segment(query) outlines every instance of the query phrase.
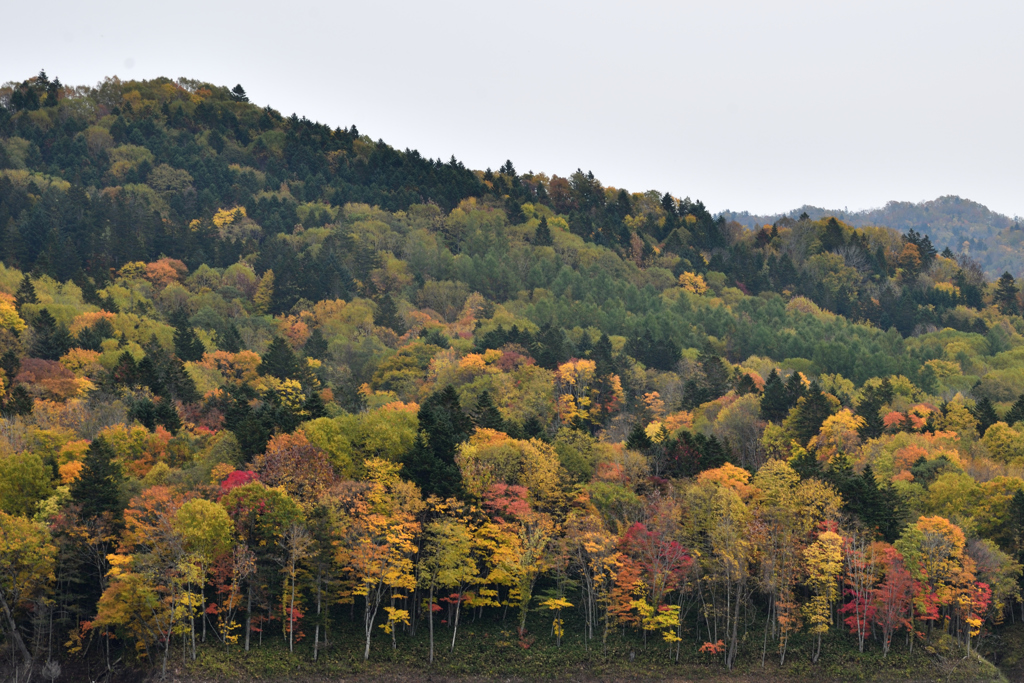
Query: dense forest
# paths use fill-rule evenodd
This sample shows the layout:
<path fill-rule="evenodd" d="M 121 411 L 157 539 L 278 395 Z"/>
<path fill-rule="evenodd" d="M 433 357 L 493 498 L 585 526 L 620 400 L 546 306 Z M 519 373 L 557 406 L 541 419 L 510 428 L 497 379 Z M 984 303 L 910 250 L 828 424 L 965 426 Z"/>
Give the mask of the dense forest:
<path fill-rule="evenodd" d="M 1024 277 L 1024 233 L 1020 217 L 1012 218 L 995 212 L 976 202 L 956 196 L 944 196 L 934 200 L 917 203 L 890 201 L 883 208 L 860 211 L 832 210 L 807 205 L 786 214 L 792 220 L 805 213 L 812 219 L 834 217 L 854 227 L 885 226 L 906 233 L 912 230 L 925 234 L 940 248 L 949 247 L 958 252 L 967 253 L 982 266 L 988 276 L 994 280 L 1007 270 L 1017 278 Z M 743 212 L 725 211 L 724 216 L 749 227 L 775 222 L 784 215 L 758 216 Z"/>
<path fill-rule="evenodd" d="M 800 215 L 749 228 L 684 197 L 607 187 L 591 174 L 519 173 L 511 161 L 481 172 L 382 142 L 249 103 L 244 91 L 189 80 L 103 81 L 95 87 L 69 87 L 42 74 L 0 89 L 0 674 L 12 680 L 111 680 L 120 675 L 233 675 L 275 662 L 279 675 L 371 672 L 388 663 L 449 673 L 555 675 L 568 663 L 623 675 L 708 669 L 842 677 L 858 668 L 914 678 L 999 676 L 985 658 L 1003 658 L 1024 617 L 1024 300 L 1011 272 L 992 279 L 970 253 L 937 248 L 928 232 L 852 225 L 834 216 Z"/>

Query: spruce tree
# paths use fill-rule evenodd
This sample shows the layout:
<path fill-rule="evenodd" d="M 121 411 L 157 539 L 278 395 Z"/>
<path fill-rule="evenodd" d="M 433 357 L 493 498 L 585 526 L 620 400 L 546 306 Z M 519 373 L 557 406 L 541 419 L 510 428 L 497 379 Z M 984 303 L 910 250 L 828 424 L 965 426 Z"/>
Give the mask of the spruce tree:
<path fill-rule="evenodd" d="M 319 326 L 312 331 L 304 346 L 303 350 L 308 357 L 318 359 L 322 359 L 327 356 L 328 348 L 328 342 L 324 337 Z"/>
<path fill-rule="evenodd" d="M 115 461 L 116 453 L 103 437 L 97 437 L 91 443 L 84 459 L 80 476 L 72 483 L 70 491 L 71 499 L 80 506 L 81 515 L 88 520 L 106 514 L 119 518 L 124 509 L 121 500 L 121 486 L 124 480 L 120 467 Z"/>
<path fill-rule="evenodd" d="M 653 446 L 653 442 L 647 434 L 643 426 L 639 422 L 634 424 L 626 441 L 625 445 L 628 450 L 641 452 L 645 452 Z"/>
<path fill-rule="evenodd" d="M 983 436 L 989 427 L 999 421 L 998 416 L 992 403 L 988 397 L 984 397 L 977 401 L 973 413 L 978 422 L 977 429 L 979 436 Z"/>
<path fill-rule="evenodd" d="M 789 411 L 790 405 L 788 394 L 786 388 L 783 384 L 777 371 L 774 367 L 766 380 L 760 402 L 760 415 L 763 420 L 779 423 L 785 418 Z"/>
<path fill-rule="evenodd" d="M 1019 290 L 1015 283 L 1014 277 L 1008 272 L 1004 272 L 997 282 L 994 300 L 1004 315 L 1020 315 L 1020 305 L 1017 297 Z"/>
<path fill-rule="evenodd" d="M 237 353 L 241 351 L 243 347 L 242 339 L 235 324 L 231 323 L 227 327 L 224 332 L 218 340 L 218 347 L 222 350 L 231 353 Z"/>
<path fill-rule="evenodd" d="M 388 328 L 401 335 L 405 333 L 406 328 L 399 314 L 397 306 L 389 293 L 384 293 L 378 300 L 377 305 L 377 309 L 374 314 L 374 324 L 378 326 Z"/>
<path fill-rule="evenodd" d="M 463 489 L 461 473 L 455 461 L 455 455 L 459 444 L 468 439 L 473 429 L 472 421 L 461 408 L 455 389 L 450 385 L 426 398 L 418 413 L 420 432 L 412 450 L 405 458 L 403 473 L 419 486 L 424 496 L 433 494 L 443 498 L 463 496 Z"/>
<path fill-rule="evenodd" d="M 1017 422 L 1024 421 L 1024 394 L 1021 394 L 1007 413 L 1004 420 L 1008 425 L 1012 426 Z"/>
<path fill-rule="evenodd" d="M 798 401 L 792 423 L 792 431 L 801 445 L 805 446 L 811 438 L 817 434 L 825 420 L 832 415 L 832 407 L 815 380 L 801 401 Z"/>
<path fill-rule="evenodd" d="M 506 429 L 505 421 L 491 399 L 489 392 L 485 390 L 478 399 L 475 409 L 474 423 L 479 428 L 491 429 L 504 432 Z"/>
<path fill-rule="evenodd" d="M 798 399 L 806 395 L 807 389 L 803 383 L 801 373 L 794 371 L 788 378 L 785 385 L 788 409 L 796 406 Z"/>
<path fill-rule="evenodd" d="M 327 411 L 326 406 L 319 392 L 313 390 L 304 401 L 302 409 L 306 420 L 312 420 L 327 416 Z"/>
<path fill-rule="evenodd" d="M 553 246 L 553 240 L 546 216 L 542 216 L 539 224 L 536 229 L 533 242 L 535 246 Z"/>
<path fill-rule="evenodd" d="M 16 293 L 15 302 L 16 308 L 20 315 L 23 304 L 34 304 L 38 303 L 37 295 L 33 284 L 27 272 L 23 277 Z M 15 231 L 17 228 L 12 226 Z"/>
<path fill-rule="evenodd" d="M 269 375 L 282 380 L 295 377 L 298 372 L 298 361 L 286 341 L 280 337 L 275 337 L 269 346 L 257 370 L 262 375 Z"/>
<path fill-rule="evenodd" d="M 71 348 L 71 337 L 64 325 L 59 325 L 47 309 L 42 309 L 33 322 L 33 340 L 30 351 L 33 357 L 49 360 L 57 360 Z"/>
<path fill-rule="evenodd" d="M 205 347 L 194 330 L 184 317 L 180 316 L 176 323 L 175 327 L 174 340 L 175 352 L 179 359 L 185 362 L 195 362 L 201 360 L 205 351 Z"/>
<path fill-rule="evenodd" d="M 161 425 L 165 428 L 172 434 L 176 434 L 182 425 L 181 420 L 177 411 L 169 399 L 164 399 L 155 404 L 154 417 L 155 422 Z"/>

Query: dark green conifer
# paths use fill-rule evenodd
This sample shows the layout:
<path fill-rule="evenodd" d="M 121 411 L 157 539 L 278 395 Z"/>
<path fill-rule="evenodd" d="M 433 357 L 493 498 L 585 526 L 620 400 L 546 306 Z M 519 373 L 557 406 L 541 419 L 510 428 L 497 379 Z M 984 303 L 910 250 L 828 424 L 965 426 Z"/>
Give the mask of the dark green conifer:
<path fill-rule="evenodd" d="M 419 486 L 424 496 L 433 494 L 443 498 L 464 495 L 461 473 L 455 461 L 455 455 L 459 444 L 468 439 L 473 429 L 472 421 L 461 408 L 455 389 L 450 385 L 427 398 L 421 406 L 418 415 L 420 431 L 412 450 L 405 459 L 403 474 Z"/>
<path fill-rule="evenodd" d="M 494 404 L 488 391 L 484 390 L 478 399 L 475 409 L 474 423 L 479 428 L 491 429 L 504 432 L 506 429 L 505 421 Z"/>
<path fill-rule="evenodd" d="M 977 401 L 973 413 L 978 422 L 977 428 L 979 436 L 983 436 L 989 427 L 1000 420 L 991 401 L 988 397 L 984 397 Z"/>
<path fill-rule="evenodd" d="M 763 420 L 779 423 L 788 415 L 790 404 L 788 393 L 776 369 L 774 367 L 766 380 L 760 402 L 760 415 Z"/>
<path fill-rule="evenodd" d="M 535 232 L 533 243 L 537 246 L 553 246 L 553 240 L 546 216 L 542 216 L 539 224 Z"/>
<path fill-rule="evenodd" d="M 218 346 L 221 350 L 233 353 L 237 353 L 241 351 L 243 347 L 242 339 L 236 326 L 234 323 L 230 323 L 225 330 L 223 335 L 218 339 Z"/>
<path fill-rule="evenodd" d="M 792 427 L 795 436 L 801 445 L 805 446 L 811 438 L 817 434 L 825 420 L 832 415 L 832 407 L 815 380 L 809 388 L 806 395 L 797 403 L 796 412 L 793 418 Z"/>
<path fill-rule="evenodd" d="M 179 359 L 185 362 L 195 362 L 201 360 L 205 351 L 205 347 L 192 327 L 182 315 L 176 320 L 174 338 L 175 352 Z"/>
<path fill-rule="evenodd" d="M 24 304 L 33 304 L 38 303 L 37 295 L 34 286 L 27 272 L 23 277 L 19 285 L 15 298 L 15 306 L 20 314 L 21 308 Z M 16 226 L 14 229 L 17 230 Z"/>
<path fill-rule="evenodd" d="M 33 322 L 33 339 L 30 352 L 33 357 L 49 360 L 57 360 L 71 348 L 71 337 L 64 325 L 59 325 L 47 309 L 42 309 Z"/>
<path fill-rule="evenodd" d="M 72 483 L 70 491 L 71 499 L 80 506 L 82 518 L 90 519 L 106 514 L 119 518 L 124 509 L 121 499 L 121 486 L 124 479 L 121 469 L 115 460 L 116 455 L 113 449 L 103 437 L 97 437 L 91 443 L 84 459 L 80 476 Z"/>
<path fill-rule="evenodd" d="M 314 329 L 303 348 L 306 355 L 311 358 L 322 359 L 326 357 L 328 350 L 328 343 L 319 327 Z"/>
<path fill-rule="evenodd" d="M 1004 315 L 1020 315 L 1020 304 L 1018 300 L 1018 295 L 1019 289 L 1015 283 L 1014 277 L 1008 272 L 1004 272 L 997 282 L 994 300 Z"/>
<path fill-rule="evenodd" d="M 285 340 L 276 336 L 269 346 L 258 368 L 259 374 L 272 376 L 282 380 L 295 377 L 298 372 L 298 362 L 293 352 Z"/>
<path fill-rule="evenodd" d="M 1021 394 L 1007 413 L 1004 421 L 1011 426 L 1020 421 L 1024 421 L 1024 394 Z"/>
<path fill-rule="evenodd" d="M 389 293 L 385 293 L 377 300 L 377 309 L 374 314 L 374 324 L 378 326 L 389 328 L 398 334 L 404 334 L 407 329 L 399 314 L 397 306 Z"/>

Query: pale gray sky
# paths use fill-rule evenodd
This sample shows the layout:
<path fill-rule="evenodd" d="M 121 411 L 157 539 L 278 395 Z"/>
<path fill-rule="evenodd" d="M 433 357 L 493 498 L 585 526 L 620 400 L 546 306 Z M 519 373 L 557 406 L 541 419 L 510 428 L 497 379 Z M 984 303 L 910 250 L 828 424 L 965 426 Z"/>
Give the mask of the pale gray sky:
<path fill-rule="evenodd" d="M 37 0 L 6 4 L 0 54 L 0 81 L 25 79 L 43 67 L 69 84 L 93 84 L 108 75 L 133 78 L 185 76 L 230 86 L 241 82 L 254 102 L 342 127 L 355 123 L 360 131 L 399 148 L 412 147 L 431 157 L 455 155 L 473 168 L 497 167 L 510 157 L 518 169 L 567 175 L 579 167 L 592 170 L 605 184 L 636 190 L 655 189 L 702 200 L 713 210 L 783 211 L 807 203 L 851 210 L 879 206 L 891 199 L 918 201 L 956 193 L 1011 215 L 1024 213 L 1024 78 L 1021 38 L 1024 2 L 860 1 L 542 2 L 233 2 L 181 0 L 176 3 Z"/>

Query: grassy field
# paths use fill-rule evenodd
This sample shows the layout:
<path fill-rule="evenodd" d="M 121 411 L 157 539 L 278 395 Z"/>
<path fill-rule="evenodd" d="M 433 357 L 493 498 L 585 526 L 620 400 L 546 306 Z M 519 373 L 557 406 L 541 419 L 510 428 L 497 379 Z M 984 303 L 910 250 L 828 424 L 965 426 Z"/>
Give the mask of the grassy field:
<path fill-rule="evenodd" d="M 942 639 L 916 644 L 912 655 L 901 640 L 885 659 L 876 643 L 869 643 L 864 654 L 857 652 L 855 640 L 843 634 L 832 633 L 825 641 L 819 663 L 810 662 L 811 638 L 803 635 L 791 641 L 785 665 L 780 667 L 771 642 L 762 668 L 763 632 L 752 627 L 745 636 L 734 671 L 725 670 L 720 657 L 699 654 L 697 642 L 684 640 L 678 663 L 668 645 L 654 638 L 645 645 L 641 637 L 616 631 L 602 650 L 600 641 L 585 644 L 578 624 L 569 623 L 561 647 L 556 647 L 546 615 L 537 614 L 530 624 L 530 636 L 520 641 L 511 622 L 484 620 L 462 624 L 454 653 L 448 650 L 452 635 L 446 626 L 435 625 L 435 663 L 427 666 L 428 638 L 424 623 L 414 636 L 399 632 L 394 650 L 389 636 L 377 628 L 368 662 L 362 659 L 362 634 L 355 628 L 334 628 L 329 646 L 322 646 L 319 661 L 312 662 L 312 644 L 308 639 L 298 643 L 292 654 L 278 632 L 265 634 L 263 645 L 247 653 L 238 648 L 206 644 L 195 662 L 182 662 L 180 652 L 172 658 L 173 678 L 184 681 L 317 681 L 508 680 L 615 681 L 645 680 L 826 681 L 1007 681 L 990 662 L 976 658 L 964 659 L 963 652 Z M 986 652 L 1007 659 L 1006 647 L 1012 650 L 1024 641 L 1024 631 L 1007 630 L 1001 639 L 988 641 L 1001 649 Z"/>

